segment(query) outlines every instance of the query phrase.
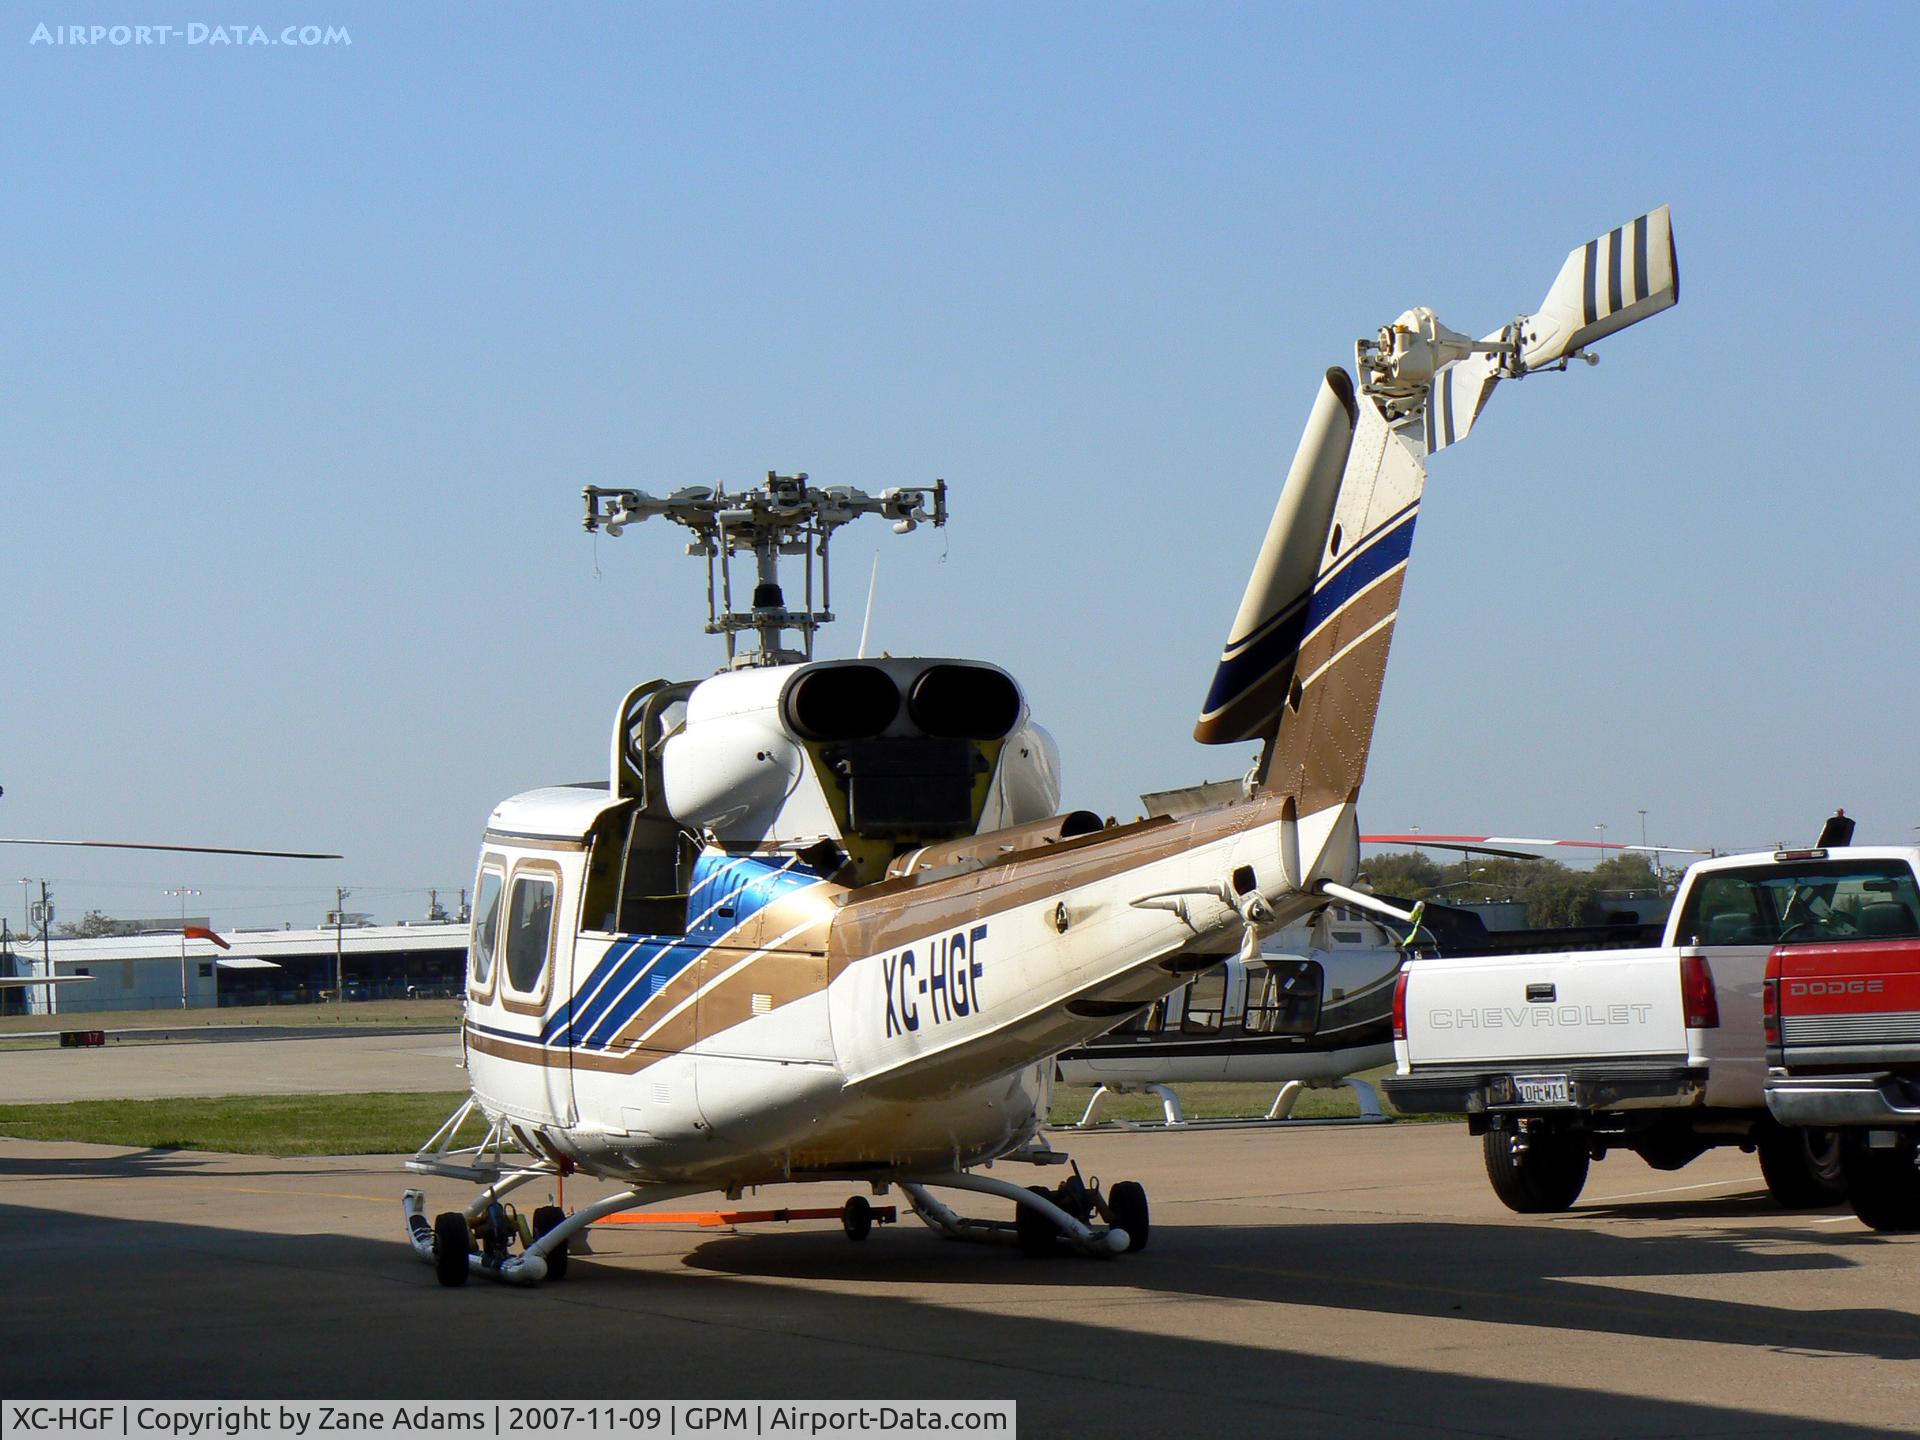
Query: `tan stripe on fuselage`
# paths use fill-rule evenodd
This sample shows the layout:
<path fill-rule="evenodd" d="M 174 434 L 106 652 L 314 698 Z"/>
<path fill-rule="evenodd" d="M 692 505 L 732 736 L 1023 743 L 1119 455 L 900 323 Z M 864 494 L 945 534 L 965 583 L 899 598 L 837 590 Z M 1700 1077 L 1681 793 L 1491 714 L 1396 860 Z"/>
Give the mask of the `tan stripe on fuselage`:
<path fill-rule="evenodd" d="M 1364 779 L 1394 626 L 1390 620 L 1330 663 L 1315 682 L 1304 687 L 1299 712 L 1289 714 L 1278 734 L 1266 784 L 1274 793 L 1296 795 L 1302 814 L 1308 814 L 1353 799 Z M 1364 633 L 1365 627 L 1356 625 L 1346 633 L 1351 637 Z"/>
<path fill-rule="evenodd" d="M 984 869 L 869 898 L 854 890 L 834 923 L 829 941 L 829 975 L 836 976 L 856 961 L 965 924 L 984 915 L 1003 912 L 1277 821 L 1281 802 L 1277 797 L 1263 797 L 1174 820 L 1151 821 L 1095 836 L 1015 854 Z"/>
<path fill-rule="evenodd" d="M 1293 673 L 1305 682 L 1330 661 L 1341 647 L 1398 611 L 1406 572 L 1404 563 L 1349 600 L 1345 607 L 1310 635 L 1302 646 Z"/>

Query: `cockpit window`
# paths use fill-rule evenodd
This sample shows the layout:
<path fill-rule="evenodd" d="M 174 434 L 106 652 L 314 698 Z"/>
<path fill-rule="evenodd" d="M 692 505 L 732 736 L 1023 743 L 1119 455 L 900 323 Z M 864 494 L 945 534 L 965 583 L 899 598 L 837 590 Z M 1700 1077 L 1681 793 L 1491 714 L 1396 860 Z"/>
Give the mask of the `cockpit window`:
<path fill-rule="evenodd" d="M 498 937 L 503 878 L 498 872 L 487 871 L 482 874 L 473 912 L 473 930 L 470 945 L 470 966 L 473 986 L 484 989 L 489 978 Z"/>
<path fill-rule="evenodd" d="M 550 948 L 555 891 L 555 884 L 551 878 L 522 876 L 514 881 L 508 912 L 505 961 L 507 977 L 512 989 L 528 995 L 540 985 Z"/>

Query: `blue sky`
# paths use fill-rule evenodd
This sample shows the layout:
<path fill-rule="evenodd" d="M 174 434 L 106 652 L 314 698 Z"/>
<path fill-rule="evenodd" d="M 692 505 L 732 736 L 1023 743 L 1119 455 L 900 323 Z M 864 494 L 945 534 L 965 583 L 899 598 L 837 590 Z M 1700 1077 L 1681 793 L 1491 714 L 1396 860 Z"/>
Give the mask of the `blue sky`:
<path fill-rule="evenodd" d="M 8 877 L 51 876 L 61 912 L 165 913 L 164 887 L 194 884 L 223 924 L 316 920 L 339 883 L 382 916 L 419 914 L 427 887 L 465 884 L 489 806 L 522 787 L 602 774 L 612 707 L 634 681 L 712 669 L 698 572 L 663 530 L 592 542 L 577 526 L 582 484 L 748 483 L 771 467 L 871 489 L 946 476 L 954 490 L 948 533 L 845 532 L 839 626 L 824 651 L 851 652 L 869 557 L 882 550 L 877 645 L 996 659 L 1018 675 L 1066 754 L 1068 803 L 1129 814 L 1137 791 L 1239 772 L 1251 752 L 1198 748 L 1187 736 L 1320 372 L 1409 304 L 1479 334 L 1537 303 L 1569 248 L 1661 202 L 1672 203 L 1683 278 L 1679 308 L 1604 344 L 1599 368 L 1502 387 L 1470 441 L 1435 460 L 1362 813 L 1368 827 L 1630 834 L 1725 847 L 1805 835 L 1838 802 L 1877 840 L 1913 837 L 1917 505 L 1902 413 L 1917 369 L 1906 320 L 1916 245 L 1913 7 L 1567 6 L 878 6 L 336 7 L 260 4 L 237 11 L 9 6 L 0 20 L 0 126 L 5 126 L 0 451 L 5 556 L 0 831 L 341 849 L 336 866 L 8 851 Z M 342 24 L 347 46 L 35 46 L 37 24 Z"/>

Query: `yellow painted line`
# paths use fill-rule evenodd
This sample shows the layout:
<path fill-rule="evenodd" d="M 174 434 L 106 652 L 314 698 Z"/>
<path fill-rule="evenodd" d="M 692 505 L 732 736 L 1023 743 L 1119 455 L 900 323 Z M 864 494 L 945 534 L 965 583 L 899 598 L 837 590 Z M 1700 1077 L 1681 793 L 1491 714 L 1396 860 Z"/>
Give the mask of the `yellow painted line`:
<path fill-rule="evenodd" d="M 1588 1203 L 1609 1203 L 1613 1201 L 1638 1198 L 1645 1198 L 1696 1190 L 1733 1186 L 1743 1186 L 1749 1188 L 1758 1188 L 1754 1180 L 1749 1179 L 1708 1182 L 1612 1195 L 1587 1197 Z"/>
<path fill-rule="evenodd" d="M 1601 1301 L 1582 1295 L 1532 1294 L 1515 1291 L 1496 1291 L 1367 1278 L 1269 1267 L 1212 1265 L 1205 1268 L 1236 1274 L 1256 1273 L 1326 1286 L 1331 1280 L 1341 1285 L 1443 1297 L 1465 1297 L 1497 1302 L 1508 1307 L 1537 1302 L 1599 1312 L 1674 1321 L 1670 1308 Z M 1828 1325 L 1824 1311 L 1795 1312 L 1797 1317 L 1818 1326 L 1817 1336 L 1832 1335 L 1879 1341 L 1912 1339 L 1914 1334 Z M 1732 1327 L 1777 1333 L 1783 1322 L 1728 1316 L 1722 1321 Z M 1475 1323 L 1526 1324 L 1524 1320 L 1460 1316 Z M 1320 1306 L 1321 1302 L 1306 1298 L 1271 1302 Z M 1542 1277 L 1549 1284 L 1581 1284 L 1580 1280 Z M 1706 1337 L 1690 1335 L 1678 1338 L 1698 1340 Z M 1818 1338 L 1812 1331 L 1808 1339 Z M 1435 1318 L 1456 1318 L 1444 1315 Z"/>
<path fill-rule="evenodd" d="M 345 1192 L 315 1191 L 300 1189 L 279 1189 L 239 1186 L 219 1186 L 222 1190 L 231 1193 L 270 1196 L 314 1198 L 332 1198 L 362 1201 L 379 1204 L 397 1204 L 400 1196 L 370 1196 Z"/>

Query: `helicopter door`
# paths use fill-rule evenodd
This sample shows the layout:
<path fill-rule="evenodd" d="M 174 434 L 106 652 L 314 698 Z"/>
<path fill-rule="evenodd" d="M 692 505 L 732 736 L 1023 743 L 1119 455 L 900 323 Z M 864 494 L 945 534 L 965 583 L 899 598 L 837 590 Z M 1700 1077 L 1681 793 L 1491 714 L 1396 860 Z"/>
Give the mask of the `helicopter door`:
<path fill-rule="evenodd" d="M 499 998 L 502 1008 L 539 1026 L 557 986 L 570 994 L 574 948 L 573 906 L 567 902 L 578 897 L 578 884 L 569 885 L 560 864 L 545 858 L 517 861 L 507 881 L 500 960 Z M 563 1050 L 551 1054 L 537 1068 L 537 1076 L 522 1099 L 555 1123 L 572 1124 L 575 1116 L 570 1053 Z"/>

